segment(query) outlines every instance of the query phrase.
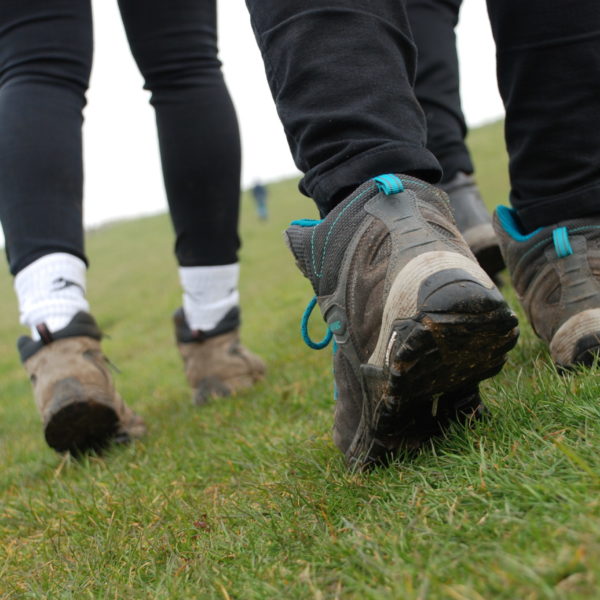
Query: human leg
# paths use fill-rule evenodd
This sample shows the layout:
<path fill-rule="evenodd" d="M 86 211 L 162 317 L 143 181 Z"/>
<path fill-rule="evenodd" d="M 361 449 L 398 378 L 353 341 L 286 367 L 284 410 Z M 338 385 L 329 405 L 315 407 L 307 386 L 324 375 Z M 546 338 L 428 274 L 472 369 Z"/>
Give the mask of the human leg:
<path fill-rule="evenodd" d="M 76 452 L 101 448 L 112 439 L 134 437 L 144 432 L 143 422 L 128 409 L 115 391 L 99 345 L 101 334 L 92 317 L 86 312 L 89 308 L 85 295 L 86 260 L 83 246 L 81 125 L 92 55 L 91 9 L 89 3 L 72 0 L 8 0 L 0 6 L 0 201 L 0 216 L 5 233 L 7 254 L 15 282 L 22 322 L 32 329 L 32 338 L 24 337 L 18 341 L 21 358 L 31 378 L 35 399 L 41 414 L 47 441 L 55 450 Z"/>
<path fill-rule="evenodd" d="M 296 164 L 305 175 L 301 183 L 301 191 L 315 200 L 321 214 L 326 214 L 353 189 L 374 174 L 395 169 L 436 182 L 440 176 L 439 164 L 425 146 L 426 136 L 425 119 L 412 90 L 416 69 L 416 50 L 412 41 L 403 2 L 384 1 L 379 9 L 366 8 L 360 0 L 312 1 L 304 3 L 247 0 L 256 37 L 264 59 L 267 78 Z M 390 57 L 401 57 L 392 66 L 389 62 Z"/>
<path fill-rule="evenodd" d="M 407 0 L 406 5 L 411 28 L 418 51 L 417 71 L 415 82 L 415 94 L 424 111 L 427 122 L 427 147 L 436 157 L 442 166 L 443 172 L 441 183 L 446 183 L 452 180 L 458 172 L 472 174 L 474 170 L 469 151 L 465 143 L 467 128 L 461 106 L 459 86 L 459 70 L 455 32 L 462 0 Z"/>
<path fill-rule="evenodd" d="M 385 461 L 403 447 L 421 443 L 447 421 L 479 407 L 478 382 L 497 373 L 517 338 L 516 321 L 486 273 L 479 267 L 454 224 L 445 195 L 412 176 L 380 175 L 386 171 L 405 171 L 434 181 L 439 175 L 437 164 L 425 147 L 424 119 L 411 88 L 416 56 L 402 2 L 391 1 L 365 7 L 364 2 L 342 0 L 326 2 L 247 0 L 271 88 L 297 164 L 305 173 L 301 189 L 315 200 L 324 218 L 320 221 L 298 220 L 287 230 L 287 240 L 300 269 L 310 280 L 329 329 L 327 339 L 335 338 L 334 366 L 337 396 L 334 439 L 351 464 L 361 467 Z"/>
<path fill-rule="evenodd" d="M 52 252 L 66 252 L 84 261 L 82 218 L 82 164 L 81 135 L 82 115 L 92 58 L 92 35 L 89 3 L 69 0 L 38 1 L 34 0 L 8 0 L 0 5 L 0 118 L 3 126 L 0 142 L 0 209 L 11 273 L 15 275 L 38 258 Z"/>
<path fill-rule="evenodd" d="M 553 360 L 562 367 L 593 363 L 600 350 L 600 242 L 597 233 L 600 228 L 600 146 L 599 142 L 600 110 L 597 75 L 600 64 L 600 7 L 592 0 L 575 3 L 567 8 L 559 1 L 544 2 L 490 1 L 488 8 L 497 45 L 499 86 L 506 108 L 506 137 L 510 160 L 511 200 L 514 210 L 501 209 L 497 212 L 495 224 L 514 285 L 536 333 L 548 343 Z"/>
<path fill-rule="evenodd" d="M 586 0 L 567 7 L 558 0 L 536 0 L 525 3 L 514 0 L 488 0 L 488 9 L 497 46 L 499 89 L 506 108 L 506 138 L 510 161 L 511 203 L 526 231 L 531 231 L 538 227 L 552 225 L 562 220 L 597 215 L 600 203 L 600 109 L 597 74 L 600 64 L 600 5 L 593 0 Z"/>
<path fill-rule="evenodd" d="M 212 395 L 223 395 L 252 383 L 264 375 L 263 363 L 239 344 L 238 223 L 240 188 L 240 142 L 236 114 L 224 81 L 218 56 L 215 1 L 177 0 L 167 3 L 157 0 L 142 3 L 132 0 L 120 0 L 119 4 L 131 49 L 145 81 L 145 88 L 152 92 L 151 103 L 155 109 L 165 186 L 176 237 L 175 249 L 183 292 L 183 310 L 175 315 L 178 344 L 183 355 L 190 384 L 196 391 L 196 402 L 202 403 Z M 220 357 L 217 369 L 212 368 L 196 354 L 206 354 L 207 343 Z M 221 343 L 226 335 L 229 343 Z M 240 377 L 240 370 L 248 377 Z"/>
<path fill-rule="evenodd" d="M 459 229 L 483 268 L 493 279 L 505 267 L 492 225 L 490 215 L 484 204 L 473 176 L 474 167 L 465 140 L 467 129 L 461 106 L 459 86 L 459 70 L 455 32 L 462 0 L 407 0 L 407 11 L 418 52 L 417 73 L 415 83 L 415 94 L 425 113 L 427 124 L 427 146 L 440 162 L 443 172 L 440 187 L 448 194 Z"/>

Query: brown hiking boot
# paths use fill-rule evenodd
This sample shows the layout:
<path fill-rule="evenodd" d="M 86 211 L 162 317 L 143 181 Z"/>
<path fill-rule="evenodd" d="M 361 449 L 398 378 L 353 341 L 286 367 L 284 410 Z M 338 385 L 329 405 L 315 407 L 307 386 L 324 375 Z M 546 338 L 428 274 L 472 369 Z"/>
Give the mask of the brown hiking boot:
<path fill-rule="evenodd" d="M 24 336 L 19 339 L 18 345 L 22 361 L 32 383 L 35 401 L 42 418 L 46 442 L 58 452 L 68 451 L 75 455 L 90 451 L 100 451 L 111 442 L 123 443 L 142 436 L 146 431 L 144 421 L 126 406 L 115 389 L 106 359 L 100 348 L 101 333 L 92 315 L 79 311 L 66 327 L 56 332 L 50 333 L 44 323 L 38 326 L 41 337 L 40 342 Z"/>
<path fill-rule="evenodd" d="M 212 398 L 229 396 L 242 389 L 250 387 L 263 378 L 266 371 L 265 363 L 241 344 L 239 334 L 239 309 L 236 307 L 231 310 L 212 331 L 193 331 L 189 328 L 182 307 L 175 312 L 174 319 L 176 342 L 184 363 L 185 373 L 189 384 L 193 391 L 193 400 L 196 405 L 203 405 Z"/>
<path fill-rule="evenodd" d="M 556 365 L 561 368 L 569 368 L 575 365 L 592 366 L 600 354 L 600 219 L 587 217 L 565 221 L 546 227 L 541 227 L 530 233 L 523 233 L 514 210 L 501 206 L 496 211 L 494 223 L 513 284 L 535 333 L 548 344 L 551 356 Z"/>

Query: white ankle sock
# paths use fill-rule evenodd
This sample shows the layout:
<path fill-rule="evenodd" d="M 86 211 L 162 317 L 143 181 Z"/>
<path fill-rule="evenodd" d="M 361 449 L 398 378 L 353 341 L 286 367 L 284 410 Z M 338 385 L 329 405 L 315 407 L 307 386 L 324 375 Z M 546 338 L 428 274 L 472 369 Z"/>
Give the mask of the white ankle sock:
<path fill-rule="evenodd" d="M 207 331 L 213 329 L 219 322 L 231 309 L 239 304 L 239 293 L 237 288 L 239 276 L 239 262 L 229 265 L 201 267 L 179 267 L 180 280 L 183 290 L 183 309 L 190 329 Z"/>
<path fill-rule="evenodd" d="M 15 278 L 14 285 L 18 300 L 21 324 L 29 326 L 34 340 L 41 339 L 35 327 L 44 322 L 50 331 L 57 331 L 66 326 L 78 311 L 89 311 L 89 305 L 85 297 L 86 275 L 86 265 L 82 260 L 68 253 L 51 253 L 33 262 L 18 273 Z"/>

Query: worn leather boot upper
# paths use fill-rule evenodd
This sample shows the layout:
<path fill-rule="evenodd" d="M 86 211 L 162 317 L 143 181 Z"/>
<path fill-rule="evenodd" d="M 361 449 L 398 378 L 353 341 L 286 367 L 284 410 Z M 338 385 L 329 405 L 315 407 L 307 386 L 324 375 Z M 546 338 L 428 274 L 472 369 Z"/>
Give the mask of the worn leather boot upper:
<path fill-rule="evenodd" d="M 19 341 L 19 348 L 24 366 L 32 383 L 35 401 L 43 422 L 46 439 L 50 446 L 60 451 L 82 452 L 89 449 L 99 450 L 111 441 L 123 441 L 143 435 L 146 429 L 143 420 L 126 406 L 115 389 L 108 362 L 101 350 L 100 343 L 101 333 L 91 315 L 81 312 L 63 329 L 52 334 L 42 329 L 42 340 L 35 342 L 30 337 L 22 337 Z"/>
<path fill-rule="evenodd" d="M 187 324 L 183 310 L 180 307 L 174 316 L 174 320 L 177 346 L 183 360 L 186 377 L 190 386 L 194 391 L 194 402 L 198 405 L 204 404 L 212 397 L 228 396 L 241 389 L 251 386 L 264 377 L 266 370 L 264 362 L 241 344 L 239 334 L 239 309 L 235 308 L 210 332 L 192 331 Z"/>

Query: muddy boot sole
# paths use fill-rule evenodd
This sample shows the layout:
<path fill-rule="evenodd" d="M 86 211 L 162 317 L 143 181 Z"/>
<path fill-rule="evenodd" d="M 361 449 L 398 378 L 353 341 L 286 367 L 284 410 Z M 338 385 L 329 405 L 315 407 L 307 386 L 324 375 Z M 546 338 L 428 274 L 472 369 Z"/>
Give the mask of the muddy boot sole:
<path fill-rule="evenodd" d="M 363 469 L 386 463 L 402 450 L 417 448 L 453 421 L 481 414 L 482 406 L 478 391 L 478 383 L 498 373 L 506 360 L 506 353 L 516 345 L 518 337 L 517 319 L 495 288 L 486 288 L 467 274 L 452 273 L 437 275 L 427 283 L 429 296 L 419 306 L 426 308 L 410 318 L 400 318 L 393 321 L 387 331 L 381 334 L 387 342 L 383 365 L 365 364 L 361 366 L 363 402 L 361 418 L 354 439 L 345 455 L 353 468 Z"/>
<path fill-rule="evenodd" d="M 60 453 L 69 452 L 76 456 L 90 452 L 100 452 L 108 446 L 117 433 L 119 420 L 116 411 L 111 407 L 93 400 L 78 401 L 67 404 L 58 410 L 50 419 L 45 428 L 45 438 L 49 446 Z"/>

